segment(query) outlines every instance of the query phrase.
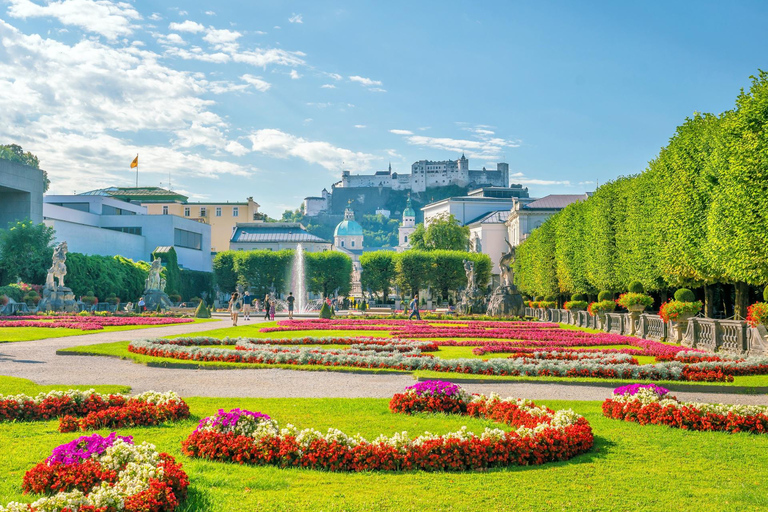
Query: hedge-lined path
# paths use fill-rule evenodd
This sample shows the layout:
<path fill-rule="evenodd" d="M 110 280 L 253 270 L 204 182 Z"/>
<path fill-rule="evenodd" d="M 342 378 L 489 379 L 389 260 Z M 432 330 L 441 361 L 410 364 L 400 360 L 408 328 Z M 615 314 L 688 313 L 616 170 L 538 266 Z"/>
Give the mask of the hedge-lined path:
<path fill-rule="evenodd" d="M 149 367 L 132 361 L 100 356 L 56 355 L 56 351 L 69 347 L 200 332 L 229 326 L 229 319 L 196 324 L 175 325 L 131 331 L 105 332 L 62 338 L 52 338 L 26 342 L 18 342 L 0 345 L 0 375 L 28 378 L 39 384 L 82 385 L 112 384 L 131 386 L 134 392 L 172 390 L 184 396 L 235 397 L 297 397 L 388 398 L 414 382 L 413 376 L 406 374 L 372 374 L 331 371 L 300 371 L 277 369 L 258 369 L 209 370 Z M 494 392 L 504 396 L 524 397 L 536 400 L 554 399 L 561 400 L 602 400 L 610 396 L 612 387 L 586 384 L 545 382 L 485 383 L 468 382 L 461 384 L 472 392 L 488 394 Z M 673 393 L 681 400 L 768 405 L 768 395 L 754 395 L 686 391 Z"/>

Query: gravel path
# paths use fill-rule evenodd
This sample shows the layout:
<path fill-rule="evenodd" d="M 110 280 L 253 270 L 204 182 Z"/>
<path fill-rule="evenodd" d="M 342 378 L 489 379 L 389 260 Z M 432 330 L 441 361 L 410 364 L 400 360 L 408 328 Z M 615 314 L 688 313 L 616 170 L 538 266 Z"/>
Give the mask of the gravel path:
<path fill-rule="evenodd" d="M 338 372 L 298 371 L 275 369 L 204 370 L 155 368 L 116 358 L 88 356 L 57 356 L 56 350 L 76 346 L 198 332 L 230 326 L 228 319 L 215 322 L 83 335 L 79 336 L 0 344 L 0 375 L 26 378 L 42 384 L 83 385 L 108 384 L 129 385 L 135 393 L 150 390 L 173 390 L 184 396 L 245 397 L 372 397 L 387 398 L 415 381 L 410 374 L 362 374 Z M 549 399 L 576 400 L 602 400 L 610 396 L 612 387 L 589 384 L 531 383 L 470 383 L 461 384 L 470 391 L 487 394 L 495 392 L 503 396 L 525 397 L 536 400 Z M 674 393 L 679 399 L 694 401 L 768 405 L 768 395 L 679 391 Z"/>

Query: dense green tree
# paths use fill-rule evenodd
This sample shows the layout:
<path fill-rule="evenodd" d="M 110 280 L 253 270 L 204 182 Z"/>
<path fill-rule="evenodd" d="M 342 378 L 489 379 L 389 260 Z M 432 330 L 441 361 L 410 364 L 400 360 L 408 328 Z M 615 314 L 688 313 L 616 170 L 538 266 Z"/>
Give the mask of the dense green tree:
<path fill-rule="evenodd" d="M 307 281 L 308 287 L 311 292 L 318 293 L 325 297 L 337 294 L 346 296 L 350 291 L 351 285 L 352 262 L 351 258 L 345 254 L 335 251 L 322 251 L 324 252 L 305 253 Z"/>
<path fill-rule="evenodd" d="M 235 261 L 236 251 L 223 251 L 216 254 L 213 261 L 214 276 L 216 285 L 221 292 L 226 293 L 235 290 L 238 283 L 238 275 L 235 269 Z"/>
<path fill-rule="evenodd" d="M 424 224 L 419 224 L 410 237 L 410 242 L 413 249 L 420 250 L 449 250 L 466 251 L 469 241 L 469 228 L 461 225 L 457 219 L 451 214 L 449 215 L 440 215 L 430 220 L 429 226 L 425 227 Z"/>
<path fill-rule="evenodd" d="M 394 283 L 396 272 L 396 264 L 395 266 L 396 253 L 389 251 L 375 251 L 363 253 L 360 257 L 360 263 L 362 268 L 361 283 L 363 289 L 371 290 L 377 294 L 381 292 L 382 301 L 386 301 L 390 291 Z"/>
<path fill-rule="evenodd" d="M 35 224 L 28 220 L 9 225 L 8 229 L 0 231 L 0 284 L 7 284 L 13 282 L 18 278 L 25 282 L 33 284 L 44 284 L 48 269 L 51 265 L 52 251 L 51 245 L 54 237 L 54 230 L 43 224 Z"/>
<path fill-rule="evenodd" d="M 429 284 L 429 276 L 433 264 L 433 260 L 427 252 L 415 250 L 408 250 L 397 255 L 396 262 L 396 282 L 401 291 L 405 295 L 412 295 L 424 288 Z"/>
<path fill-rule="evenodd" d="M 261 297 L 274 291 L 283 292 L 289 287 L 290 269 L 294 256 L 294 251 L 288 249 L 277 251 L 264 250 L 246 251 L 237 251 L 234 256 L 233 266 L 236 283 L 251 289 L 256 296 Z"/>

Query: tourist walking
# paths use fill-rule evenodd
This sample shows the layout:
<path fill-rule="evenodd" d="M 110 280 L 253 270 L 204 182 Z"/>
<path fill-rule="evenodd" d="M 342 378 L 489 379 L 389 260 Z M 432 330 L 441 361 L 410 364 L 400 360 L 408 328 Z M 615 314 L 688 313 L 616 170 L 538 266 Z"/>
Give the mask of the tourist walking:
<path fill-rule="evenodd" d="M 146 306 L 145 301 L 143 296 L 139 298 L 138 304 L 138 308 L 140 313 L 146 311 Z"/>
<path fill-rule="evenodd" d="M 286 300 L 287 302 L 289 319 L 293 319 L 293 315 L 295 298 L 292 293 L 293 292 L 289 292 L 289 295 Z"/>
<path fill-rule="evenodd" d="M 269 310 L 269 319 L 274 321 L 275 317 L 276 307 L 276 302 L 274 299 L 270 301 Z"/>
<path fill-rule="evenodd" d="M 228 309 L 230 313 L 233 324 L 233 326 L 237 326 L 238 318 L 240 310 L 240 304 L 239 295 L 237 292 L 233 292 L 228 305 Z"/>
<path fill-rule="evenodd" d="M 250 296 L 249 291 L 245 291 L 242 302 L 243 304 L 243 317 L 245 321 L 250 321 L 250 315 L 252 307 L 252 302 L 253 298 Z"/>
<path fill-rule="evenodd" d="M 415 294 L 409 305 L 411 312 L 409 316 L 409 320 L 415 316 L 418 320 L 421 320 L 419 309 L 418 294 Z"/>
<path fill-rule="evenodd" d="M 268 293 L 265 297 L 263 304 L 264 306 L 264 311 L 265 313 L 264 320 L 269 320 L 270 318 L 270 302 L 269 295 Z"/>

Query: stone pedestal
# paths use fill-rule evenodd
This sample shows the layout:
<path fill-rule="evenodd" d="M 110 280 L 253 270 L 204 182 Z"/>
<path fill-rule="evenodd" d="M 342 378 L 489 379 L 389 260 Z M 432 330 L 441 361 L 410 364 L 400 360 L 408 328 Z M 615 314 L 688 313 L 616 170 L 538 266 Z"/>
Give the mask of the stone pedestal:
<path fill-rule="evenodd" d="M 679 315 L 677 320 L 670 322 L 672 329 L 673 342 L 677 344 L 682 344 L 683 342 L 689 319 L 693 317 L 693 315 L 688 313 L 684 313 Z"/>
<path fill-rule="evenodd" d="M 637 325 L 639 325 L 639 320 L 640 316 L 645 309 L 645 306 L 641 304 L 631 305 L 627 307 L 630 317 L 630 336 L 635 336 L 637 331 Z"/>
<path fill-rule="evenodd" d="M 486 298 L 478 288 L 465 289 L 460 296 L 460 301 L 457 305 L 457 312 L 463 315 L 478 314 L 482 314 L 486 312 Z"/>
<path fill-rule="evenodd" d="M 43 289 L 43 297 L 38 304 L 38 311 L 78 312 L 74 294 L 70 288 L 60 286 L 53 289 L 47 288 Z"/>
<path fill-rule="evenodd" d="M 515 286 L 500 286 L 495 289 L 488 302 L 487 313 L 489 316 L 502 317 L 520 317 L 524 316 L 524 305 L 521 294 L 517 290 Z"/>
<path fill-rule="evenodd" d="M 155 311 L 159 304 L 162 310 L 171 309 L 172 304 L 167 294 L 160 290 L 145 290 L 143 294 L 147 311 Z"/>

